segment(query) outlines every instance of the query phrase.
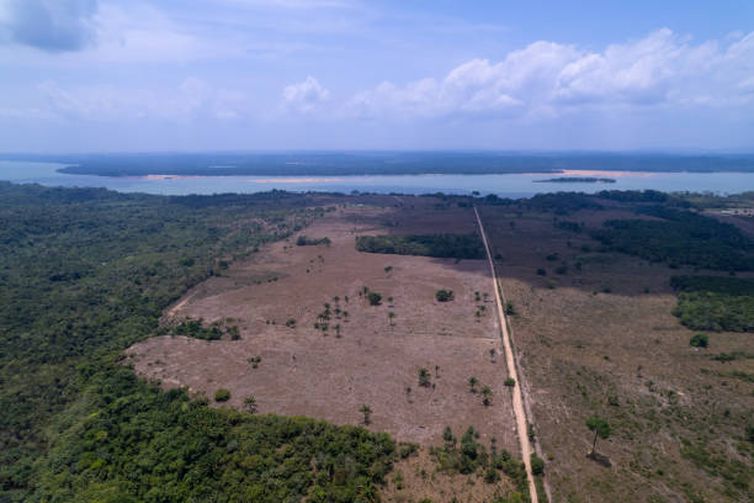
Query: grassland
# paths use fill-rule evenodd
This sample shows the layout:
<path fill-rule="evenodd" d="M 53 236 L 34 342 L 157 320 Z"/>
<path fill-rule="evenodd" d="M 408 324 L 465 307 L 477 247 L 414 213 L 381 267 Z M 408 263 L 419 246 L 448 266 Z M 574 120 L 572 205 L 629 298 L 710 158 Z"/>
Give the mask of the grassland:
<path fill-rule="evenodd" d="M 751 273 L 741 271 L 749 268 L 751 238 L 745 216 L 709 219 L 695 203 L 655 194 L 609 192 L 578 203 L 578 196 L 567 196 L 568 204 L 553 205 L 548 211 L 530 201 L 512 202 L 495 201 L 479 208 L 499 257 L 503 284 L 517 314 L 512 319 L 515 341 L 521 351 L 520 365 L 530 386 L 529 403 L 539 448 L 546 463 L 546 472 L 555 501 L 752 501 L 754 446 L 747 435 L 753 420 L 752 360 L 748 356 L 754 348 L 750 334 L 736 332 L 738 315 L 750 316 L 751 309 L 729 301 L 747 292 Z M 708 334 L 708 349 L 693 348 L 689 342 L 697 331 L 684 327 L 674 315 L 677 305 L 688 314 L 685 296 L 698 293 L 727 296 L 703 303 L 703 311 L 719 317 L 718 332 Z M 611 427 L 610 437 L 597 443 L 597 456 L 588 456 L 593 436 L 585 423 L 592 415 L 605 419 Z M 730 269 L 740 269 L 735 278 L 727 275 Z"/>

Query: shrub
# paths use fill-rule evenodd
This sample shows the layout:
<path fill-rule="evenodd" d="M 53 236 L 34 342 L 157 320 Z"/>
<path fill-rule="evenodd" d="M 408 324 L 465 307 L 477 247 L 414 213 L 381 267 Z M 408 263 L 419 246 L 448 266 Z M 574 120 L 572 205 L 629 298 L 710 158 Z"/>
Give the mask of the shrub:
<path fill-rule="evenodd" d="M 532 453 L 530 459 L 531 466 L 532 472 L 535 476 L 542 475 L 544 472 L 545 464 L 544 460 L 539 457 L 536 453 Z"/>
<path fill-rule="evenodd" d="M 690 340 L 690 346 L 697 348 L 707 348 L 709 343 L 709 339 L 707 335 L 701 333 L 697 333 L 692 336 Z"/>
<path fill-rule="evenodd" d="M 376 292 L 370 291 L 367 295 L 367 297 L 368 301 L 371 306 L 378 306 L 381 304 L 382 300 L 382 296 L 381 294 Z"/>
<path fill-rule="evenodd" d="M 516 383 L 516 380 L 513 378 L 509 377 L 504 381 L 504 385 L 507 387 L 514 387 Z"/>
<path fill-rule="evenodd" d="M 228 401 L 231 397 L 231 393 L 228 389 L 222 388 L 221 388 L 217 390 L 216 391 L 214 395 L 214 400 L 217 402 L 224 402 Z"/>
<path fill-rule="evenodd" d="M 454 294 L 452 290 L 441 289 L 436 292 L 435 296 L 437 301 L 440 302 L 446 302 L 454 300 Z"/>
<path fill-rule="evenodd" d="M 430 379 L 430 375 L 429 371 L 425 368 L 420 368 L 418 371 L 418 382 L 420 386 L 425 387 L 429 387 L 431 383 Z"/>

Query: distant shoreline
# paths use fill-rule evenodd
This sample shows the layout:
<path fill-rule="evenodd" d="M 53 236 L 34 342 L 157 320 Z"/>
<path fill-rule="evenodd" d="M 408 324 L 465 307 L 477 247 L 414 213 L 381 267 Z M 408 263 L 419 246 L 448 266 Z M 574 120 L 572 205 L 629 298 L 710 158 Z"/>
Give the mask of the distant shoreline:
<path fill-rule="evenodd" d="M 616 183 L 616 179 L 611 178 L 591 177 L 557 177 L 555 178 L 546 179 L 540 180 L 534 180 L 533 183 Z"/>

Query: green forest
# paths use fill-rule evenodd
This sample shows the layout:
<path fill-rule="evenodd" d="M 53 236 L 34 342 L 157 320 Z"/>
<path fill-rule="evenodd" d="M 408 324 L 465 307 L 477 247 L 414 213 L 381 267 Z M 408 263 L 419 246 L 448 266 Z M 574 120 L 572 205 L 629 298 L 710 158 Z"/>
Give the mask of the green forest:
<path fill-rule="evenodd" d="M 671 286 L 678 291 L 678 303 L 674 313 L 684 325 L 694 330 L 746 332 L 754 332 L 754 279 L 718 276 L 676 276 L 671 279 Z"/>
<path fill-rule="evenodd" d="M 652 218 L 648 219 L 612 220 L 606 222 L 604 228 L 594 231 L 591 236 L 600 241 L 608 250 L 635 255 L 650 261 L 667 263 L 673 267 L 688 265 L 704 269 L 728 271 L 754 271 L 754 242 L 732 224 L 724 223 L 698 213 L 660 206 L 652 206 L 640 209 L 640 213 Z"/>
<path fill-rule="evenodd" d="M 172 197 L 120 194 L 100 189 L 63 189 L 0 183 L 0 456 L 0 501 L 96 501 L 100 502 L 237 501 L 297 501 L 305 496 L 312 501 L 371 501 L 394 456 L 395 446 L 390 438 L 358 428 L 338 427 L 309 419 L 262 416 L 210 408 L 204 400 L 191 399 L 182 391 L 165 392 L 139 379 L 119 361 L 126 347 L 156 333 L 162 311 L 194 284 L 221 271 L 226 262 L 302 228 L 325 210 L 305 208 L 312 202 L 304 197 L 275 191 L 264 194 Z"/>
<path fill-rule="evenodd" d="M 356 238 L 356 249 L 363 252 L 407 255 L 415 255 L 442 258 L 471 259 L 483 259 L 485 255 L 482 240 L 475 234 L 432 234 L 430 235 L 396 235 L 360 236 Z"/>

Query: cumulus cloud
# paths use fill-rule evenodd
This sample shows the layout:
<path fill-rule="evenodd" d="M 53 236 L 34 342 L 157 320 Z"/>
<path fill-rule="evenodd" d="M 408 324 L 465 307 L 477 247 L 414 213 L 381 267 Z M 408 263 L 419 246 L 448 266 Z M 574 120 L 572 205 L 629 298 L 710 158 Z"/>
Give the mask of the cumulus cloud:
<path fill-rule="evenodd" d="M 320 105 L 328 100 L 330 95 L 329 91 L 320 84 L 317 79 L 308 75 L 304 81 L 286 86 L 283 90 L 282 97 L 284 106 L 288 109 L 300 113 L 310 113 L 316 110 Z"/>
<path fill-rule="evenodd" d="M 94 41 L 96 30 L 94 19 L 98 7 L 97 0 L 0 0 L 0 42 L 24 45 L 51 52 L 74 51 L 80 50 Z"/>
<path fill-rule="evenodd" d="M 351 114 L 369 117 L 384 116 L 433 117 L 454 115 L 535 116 L 565 113 L 578 107 L 652 106 L 663 105 L 704 105 L 709 106 L 751 103 L 754 78 L 754 33 L 733 41 L 726 48 L 714 41 L 694 44 L 667 29 L 660 29 L 638 40 L 609 45 L 601 52 L 588 51 L 575 46 L 545 41 L 537 41 L 522 49 L 510 52 L 497 63 L 486 59 L 473 59 L 458 66 L 439 79 L 429 77 L 402 85 L 385 82 L 372 89 L 358 93 L 346 105 Z"/>

